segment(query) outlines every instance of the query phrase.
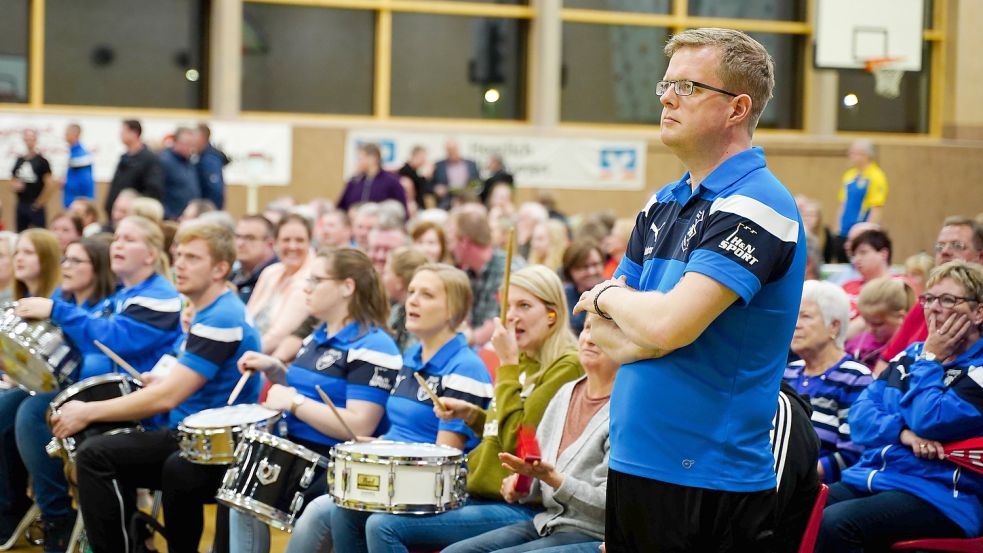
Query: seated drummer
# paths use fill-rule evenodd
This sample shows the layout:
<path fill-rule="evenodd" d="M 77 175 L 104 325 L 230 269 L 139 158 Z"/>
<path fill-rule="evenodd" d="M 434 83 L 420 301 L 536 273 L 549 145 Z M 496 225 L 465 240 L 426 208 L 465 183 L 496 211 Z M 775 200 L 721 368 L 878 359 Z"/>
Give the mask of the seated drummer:
<path fill-rule="evenodd" d="M 205 409 L 224 406 L 240 377 L 235 365 L 246 350 L 259 350 L 259 335 L 252 325 L 239 298 L 224 285 L 235 256 L 234 235 L 222 225 L 195 222 L 184 226 L 176 237 L 175 275 L 177 288 L 195 308 L 195 315 L 177 360 L 166 375 L 144 373 L 146 387 L 132 394 L 106 401 L 66 403 L 52 419 L 55 436 L 69 437 L 94 422 L 139 420 L 165 413 L 169 429 L 149 432 L 98 436 L 86 440 L 77 452 L 79 504 L 93 553 L 115 553 L 133 550 L 141 537 L 129 534 L 131 518 L 135 510 L 136 488 L 162 489 L 169 550 L 173 553 L 197 552 L 202 530 L 202 504 L 213 500 L 226 467 L 217 465 L 194 465 L 179 456 L 179 440 L 174 428 L 187 416 Z M 237 401 L 247 403 L 256 401 L 260 379 L 250 379 Z M 173 324 L 178 325 L 178 312 L 173 313 Z"/>
<path fill-rule="evenodd" d="M 406 442 L 442 444 L 468 451 L 476 445 L 478 437 L 461 421 L 442 421 L 433 413 L 433 403 L 426 392 L 420 388 L 414 374 L 419 374 L 439 397 L 461 399 L 485 408 L 492 394 L 490 379 L 481 359 L 469 348 L 464 334 L 458 331 L 471 309 L 472 296 L 469 278 L 463 271 L 444 264 L 429 264 L 419 267 L 408 287 L 406 328 L 420 339 L 420 343 L 408 350 L 386 406 L 386 412 L 390 427 L 381 439 Z M 331 496 L 325 495 L 314 500 L 298 520 L 287 548 L 287 553 L 306 553 L 331 550 L 333 533 L 339 553 L 364 548 L 364 524 L 370 513 L 337 508 Z"/>
<path fill-rule="evenodd" d="M 356 249 L 323 249 L 314 260 L 305 290 L 307 308 L 321 323 L 306 339 L 294 362 L 287 369 L 275 357 L 257 352 L 247 352 L 239 361 L 239 370 L 259 370 L 275 383 L 269 391 L 265 405 L 270 408 L 290 412 L 285 418 L 289 440 L 327 457 L 332 445 L 352 438 L 317 392 L 315 386 L 319 386 L 329 397 L 348 426 L 359 436 L 375 435 L 384 414 L 386 402 L 402 364 L 398 348 L 385 329 L 388 309 L 380 278 L 366 254 Z M 270 548 L 269 528 L 257 519 L 233 509 L 230 520 L 230 549 L 237 553 L 268 552 Z M 325 470 L 319 469 L 305 495 L 305 504 L 326 492 Z"/>

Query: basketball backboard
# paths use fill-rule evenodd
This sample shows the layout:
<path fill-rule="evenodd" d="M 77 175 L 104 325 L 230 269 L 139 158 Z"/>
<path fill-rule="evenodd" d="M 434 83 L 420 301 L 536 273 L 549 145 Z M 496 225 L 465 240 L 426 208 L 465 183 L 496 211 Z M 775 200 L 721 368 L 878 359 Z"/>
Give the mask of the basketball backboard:
<path fill-rule="evenodd" d="M 865 61 L 878 58 L 897 58 L 897 68 L 906 71 L 920 71 L 922 63 L 924 0 L 817 0 L 815 31 L 815 65 L 820 68 L 840 69 L 863 68 Z"/>

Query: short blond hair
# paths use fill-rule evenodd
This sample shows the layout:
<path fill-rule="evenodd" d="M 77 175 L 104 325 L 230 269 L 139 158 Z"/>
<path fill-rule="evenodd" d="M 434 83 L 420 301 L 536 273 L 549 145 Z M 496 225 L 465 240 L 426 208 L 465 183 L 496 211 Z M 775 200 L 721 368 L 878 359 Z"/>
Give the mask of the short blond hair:
<path fill-rule="evenodd" d="M 867 282 L 863 286 L 857 300 L 857 306 L 861 309 L 868 309 L 876 307 L 880 307 L 890 311 L 902 311 L 906 312 L 914 305 L 915 297 L 914 290 L 903 280 L 889 276 L 874 279 Z"/>
<path fill-rule="evenodd" d="M 665 55 L 670 59 L 679 49 L 686 48 L 714 47 L 720 52 L 720 59 L 716 74 L 721 80 L 723 88 L 738 94 L 747 94 L 752 100 L 748 130 L 752 135 L 762 113 L 772 97 L 775 83 L 773 59 L 763 45 L 745 33 L 737 30 L 717 28 L 700 28 L 686 30 L 673 36 L 664 48 Z"/>
<path fill-rule="evenodd" d="M 131 204 L 130 215 L 134 215 L 141 216 L 150 220 L 159 225 L 164 219 L 165 210 L 161 202 L 153 198 L 140 196 L 135 198 Z"/>
<path fill-rule="evenodd" d="M 968 298 L 972 301 L 983 302 L 983 265 L 975 263 L 969 263 L 962 260 L 953 260 L 937 267 L 932 271 L 926 284 L 926 288 L 930 288 L 946 278 L 950 279 L 963 287 Z"/>
<path fill-rule="evenodd" d="M 414 274 L 414 276 L 424 271 L 428 271 L 434 273 L 444 286 L 449 318 L 449 327 L 454 331 L 466 320 L 470 313 L 473 300 L 473 294 L 470 280 L 465 272 L 448 264 L 440 263 L 428 263 L 419 267 Z"/>
<path fill-rule="evenodd" d="M 193 220 L 181 225 L 174 239 L 175 243 L 179 245 L 195 240 L 203 240 L 206 244 L 213 263 L 228 262 L 230 270 L 236 259 L 236 249 L 234 233 L 226 226 L 218 223 Z"/>

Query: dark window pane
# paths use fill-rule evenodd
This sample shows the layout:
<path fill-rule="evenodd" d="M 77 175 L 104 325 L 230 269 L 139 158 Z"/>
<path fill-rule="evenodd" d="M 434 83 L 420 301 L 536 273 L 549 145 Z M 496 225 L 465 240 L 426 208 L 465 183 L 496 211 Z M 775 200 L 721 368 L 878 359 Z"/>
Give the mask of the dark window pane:
<path fill-rule="evenodd" d="M 391 112 L 395 116 L 509 119 L 523 119 L 525 115 L 525 90 L 527 23 L 523 20 L 395 13 L 393 17 L 392 88 Z"/>
<path fill-rule="evenodd" d="M 934 0 L 925 0 L 923 8 L 923 29 L 931 29 L 933 25 L 934 19 Z"/>
<path fill-rule="evenodd" d="M 671 0 L 563 0 L 563 7 L 568 8 L 590 9 L 614 11 L 665 14 L 669 13 L 671 4 Z"/>
<path fill-rule="evenodd" d="M 46 0 L 45 31 L 45 102 L 54 104 L 99 105 L 134 107 L 205 108 L 207 71 L 205 67 L 209 2 L 201 0 L 101 0 L 97 2 L 79 2 L 75 0 Z"/>
<path fill-rule="evenodd" d="M 667 65 L 662 49 L 669 37 L 669 31 L 664 28 L 565 23 L 563 27 L 563 62 L 561 100 L 561 119 L 565 121 L 594 122 L 639 123 L 659 124 L 661 105 L 654 86 L 664 75 Z"/>
<path fill-rule="evenodd" d="M 784 21 L 804 21 L 806 13 L 806 0 L 757 0 L 753 1 L 743 0 L 688 0 L 688 10 L 690 15 L 697 16 Z"/>
<path fill-rule="evenodd" d="M 775 68 L 775 86 L 772 97 L 758 123 L 758 128 L 767 128 L 790 129 L 802 127 L 803 95 L 803 49 L 805 45 L 805 38 L 800 35 L 792 35 L 757 33 L 749 34 L 764 46 L 772 56 Z"/>
<path fill-rule="evenodd" d="M 373 82 L 375 39 L 375 12 L 368 10 L 352 10 L 245 3 L 244 8 L 243 35 L 242 110 L 358 114 L 371 114 L 373 109 Z"/>
<path fill-rule="evenodd" d="M 3 3 L 3 14 L 0 18 L 0 102 L 26 102 L 28 89 L 29 15 L 29 0 L 8 0 Z"/>
<path fill-rule="evenodd" d="M 923 49 L 922 68 L 920 72 L 904 72 L 900 86 L 900 97 L 893 99 L 885 98 L 875 93 L 875 77 L 862 70 L 838 70 L 838 93 L 836 99 L 838 114 L 838 129 L 842 131 L 866 131 L 924 133 L 928 132 L 928 113 L 930 84 L 932 76 L 930 65 L 930 46 L 926 45 Z"/>

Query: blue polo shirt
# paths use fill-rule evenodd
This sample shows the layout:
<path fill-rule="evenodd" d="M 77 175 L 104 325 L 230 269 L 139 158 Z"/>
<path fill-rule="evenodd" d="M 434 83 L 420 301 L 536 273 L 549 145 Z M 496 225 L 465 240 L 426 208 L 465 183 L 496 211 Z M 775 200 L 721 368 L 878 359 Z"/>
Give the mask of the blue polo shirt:
<path fill-rule="evenodd" d="M 610 467 L 621 472 L 679 485 L 735 492 L 751 492 L 774 488 L 776 479 L 769 438 L 776 401 L 800 302 L 806 256 L 803 230 L 793 197 L 767 168 L 761 149 L 753 148 L 730 157 L 692 191 L 688 174 L 658 191 L 639 214 L 625 254 L 615 275 L 626 275 L 628 285 L 639 290 L 669 292 L 688 271 L 704 274 L 734 291 L 740 298 L 728 308 L 691 344 L 658 359 L 648 359 L 624 365 L 617 374 L 611 400 Z"/>
<path fill-rule="evenodd" d="M 447 343 L 426 363 L 422 363 L 422 345 L 418 344 L 410 348 L 404 357 L 404 365 L 397 377 L 395 387 L 387 404 L 387 416 L 391 425 L 382 439 L 415 443 L 436 443 L 438 431 L 449 431 L 465 435 L 468 439 L 464 451 L 470 451 L 478 444 L 479 439 L 462 420 L 440 421 L 433 412 L 433 403 L 426 391 L 421 389 L 413 373 L 419 373 L 438 396 L 460 399 L 486 408 L 493 394 L 493 389 L 488 371 L 481 360 L 468 345 L 464 335 L 459 333 Z"/>
<path fill-rule="evenodd" d="M 237 365 L 239 358 L 247 351 L 261 351 L 260 337 L 242 303 L 232 291 L 224 291 L 218 298 L 195 314 L 177 359 L 179 363 L 206 378 L 205 384 L 169 413 L 168 426 L 174 428 L 187 416 L 203 410 L 225 406 L 240 377 Z M 235 403 L 255 403 L 258 398 L 261 379 L 249 378 Z"/>
<path fill-rule="evenodd" d="M 326 325 L 322 324 L 315 332 L 308 336 L 287 372 L 287 385 L 296 388 L 297 392 L 317 402 L 322 401 L 314 386 L 320 386 L 338 408 L 344 408 L 349 400 L 369 401 L 385 407 L 397 375 L 402 365 L 401 355 L 393 339 L 383 329 L 373 326 L 363 332 L 355 322 L 349 324 L 329 338 L 326 333 Z M 288 424 L 288 436 L 330 446 L 342 441 L 326 435 L 288 412 L 285 419 Z"/>

